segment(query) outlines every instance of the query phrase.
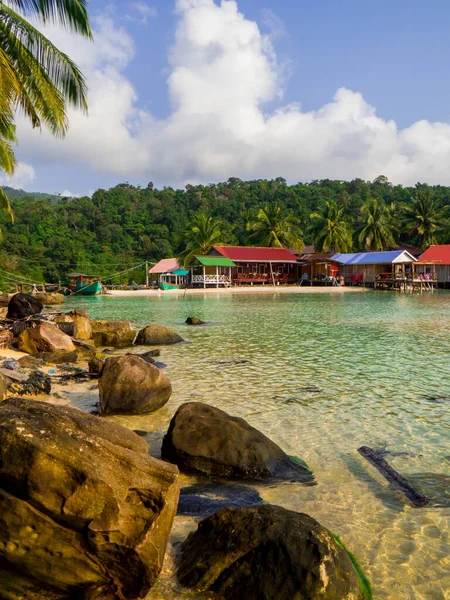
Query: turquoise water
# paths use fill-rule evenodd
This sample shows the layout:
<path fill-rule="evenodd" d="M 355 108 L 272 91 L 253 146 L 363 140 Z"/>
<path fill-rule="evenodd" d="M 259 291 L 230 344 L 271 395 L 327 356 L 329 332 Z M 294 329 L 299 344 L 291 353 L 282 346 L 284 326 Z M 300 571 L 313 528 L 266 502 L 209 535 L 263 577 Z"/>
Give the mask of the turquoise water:
<path fill-rule="evenodd" d="M 227 295 L 138 297 L 104 297 L 69 300 L 68 305 L 86 308 L 91 318 L 128 318 L 137 328 L 153 322 L 169 325 L 187 339 L 185 344 L 161 348 L 161 360 L 167 364 L 166 372 L 175 388 L 170 402 L 157 413 L 143 417 L 113 417 L 125 426 L 150 432 L 151 451 L 156 454 L 173 412 L 182 402 L 200 400 L 245 418 L 280 445 L 288 454 L 300 456 L 313 468 L 319 484 L 311 488 L 291 484 L 257 488 L 265 500 L 311 515 L 340 536 L 357 556 L 372 581 L 376 599 L 413 599 L 442 600 L 450 598 L 450 294 L 444 292 L 420 295 L 371 292 L 358 294 Z M 434 499 L 432 506 L 413 509 L 356 450 L 360 446 L 386 447 L 389 463 Z M 170 549 L 162 578 L 148 598 L 189 597 L 176 587 L 173 576 L 173 553 Z M 194 519 L 178 517 L 170 541 L 179 542 L 195 525 Z M 183 325 L 188 316 L 199 317 L 210 325 L 197 328 Z M 83 408 L 85 399 L 78 394 L 73 403 Z M 183 486 L 194 480 L 182 477 Z"/>

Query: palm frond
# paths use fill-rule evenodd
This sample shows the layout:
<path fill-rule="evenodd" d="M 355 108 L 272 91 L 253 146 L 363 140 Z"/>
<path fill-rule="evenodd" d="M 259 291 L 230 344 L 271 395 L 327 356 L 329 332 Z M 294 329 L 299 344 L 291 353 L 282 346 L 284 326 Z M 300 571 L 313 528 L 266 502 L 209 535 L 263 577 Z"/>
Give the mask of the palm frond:
<path fill-rule="evenodd" d="M 44 23 L 51 22 L 59 23 L 65 27 L 69 28 L 86 37 L 92 38 L 92 34 L 87 10 L 88 4 L 88 0 L 9 0 L 9 4 L 15 9 L 21 12 L 27 16 L 36 17 Z"/>
<path fill-rule="evenodd" d="M 8 214 L 11 220 L 11 222 L 14 222 L 14 216 L 11 207 L 9 199 L 1 186 L 0 189 L 0 210 L 5 210 Z M 1 229 L 0 231 L 0 238 L 1 236 Z"/>

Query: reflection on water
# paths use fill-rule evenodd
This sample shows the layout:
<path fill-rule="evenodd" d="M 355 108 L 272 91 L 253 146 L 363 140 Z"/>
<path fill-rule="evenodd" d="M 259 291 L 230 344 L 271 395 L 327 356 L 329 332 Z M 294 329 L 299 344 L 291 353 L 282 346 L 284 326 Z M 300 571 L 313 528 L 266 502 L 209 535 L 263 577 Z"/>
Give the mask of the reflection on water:
<path fill-rule="evenodd" d="M 313 468 L 319 485 L 312 487 L 290 484 L 256 488 L 264 500 L 312 515 L 338 535 L 358 557 L 372 581 L 376 599 L 408 600 L 413 599 L 442 600 L 450 598 L 450 463 L 449 459 L 450 419 L 450 294 L 411 295 L 381 292 L 352 295 L 219 295 L 148 298 L 87 298 L 68 301 L 70 305 L 83 306 L 94 318 L 127 318 L 137 327 L 156 322 L 175 328 L 188 342 L 161 349 L 161 359 L 168 365 L 165 371 L 173 382 L 174 393 L 168 404 L 155 414 L 143 417 L 110 417 L 115 421 L 136 430 L 146 431 L 155 454 L 171 418 L 180 403 L 193 400 L 204 401 L 246 419 L 280 445 L 290 455 L 301 456 Z M 412 508 L 356 450 L 363 445 L 386 449 L 386 461 L 434 500 L 432 507 Z M 171 548 L 162 578 L 148 598 L 191 597 L 177 588 L 171 576 L 173 552 Z M 197 522 L 189 517 L 177 517 L 171 541 L 181 541 Z M 189 327 L 182 324 L 189 315 L 211 323 L 205 327 Z M 196 479 L 182 476 L 182 485 L 192 485 Z M 89 400 L 76 399 L 77 405 L 89 404 Z"/>

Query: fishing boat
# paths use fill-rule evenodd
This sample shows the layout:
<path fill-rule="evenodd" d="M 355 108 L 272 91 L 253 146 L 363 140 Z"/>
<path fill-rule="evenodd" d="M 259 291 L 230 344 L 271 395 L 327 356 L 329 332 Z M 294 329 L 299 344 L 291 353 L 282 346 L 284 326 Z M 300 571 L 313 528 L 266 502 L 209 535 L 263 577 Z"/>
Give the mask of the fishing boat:
<path fill-rule="evenodd" d="M 188 273 L 188 270 L 178 268 L 170 272 L 160 273 L 159 284 L 161 290 L 170 290 L 179 289 L 185 285 L 185 278 Z"/>
<path fill-rule="evenodd" d="M 60 281 L 61 294 L 68 295 L 93 296 L 101 294 L 103 287 L 98 278 L 84 274 L 78 273 L 73 273 L 67 275 L 67 281 Z"/>

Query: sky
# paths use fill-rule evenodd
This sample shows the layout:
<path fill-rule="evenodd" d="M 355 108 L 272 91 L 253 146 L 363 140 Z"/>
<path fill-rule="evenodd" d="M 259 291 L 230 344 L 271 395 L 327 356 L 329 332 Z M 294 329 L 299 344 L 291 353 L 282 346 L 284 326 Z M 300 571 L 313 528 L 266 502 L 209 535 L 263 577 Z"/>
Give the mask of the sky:
<path fill-rule="evenodd" d="M 410 185 L 420 182 L 450 185 L 450 3 L 445 0 L 378 0 L 374 2 L 356 0 L 90 0 L 90 12 L 95 40 L 93 44 L 53 25 L 41 29 L 79 64 L 88 81 L 89 116 L 69 110 L 70 130 L 64 141 L 55 139 L 45 130 L 35 130 L 17 114 L 19 165 L 13 178 L 0 177 L 0 183 L 29 190 L 81 196 L 125 182 L 145 186 L 151 181 L 158 187 L 225 181 L 231 176 L 246 179 L 284 177 L 290 183 L 320 179 L 373 179 L 382 174 L 395 183 Z"/>

